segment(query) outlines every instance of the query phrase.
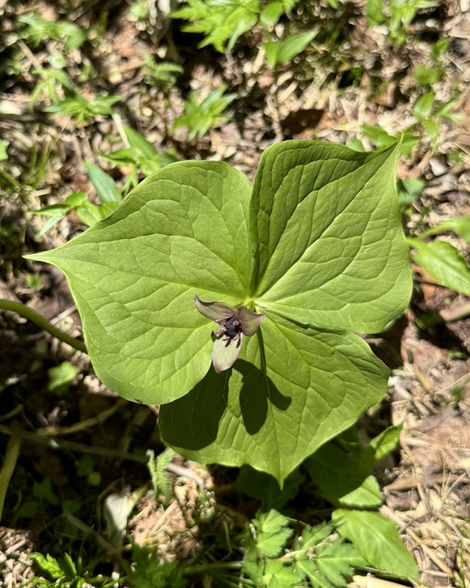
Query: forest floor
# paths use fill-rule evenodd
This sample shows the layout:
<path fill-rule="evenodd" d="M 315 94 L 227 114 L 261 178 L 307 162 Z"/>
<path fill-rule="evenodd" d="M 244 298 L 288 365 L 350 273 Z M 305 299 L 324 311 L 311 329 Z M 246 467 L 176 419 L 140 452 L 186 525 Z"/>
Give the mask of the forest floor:
<path fill-rule="evenodd" d="M 87 159 L 106 171 L 121 188 L 132 168 L 107 162 L 101 155 L 126 146 L 123 123 L 140 132 L 160 153 L 173 152 L 180 159 L 207 159 L 228 162 L 253 180 L 263 149 L 280 140 L 316 138 L 344 144 L 359 138 L 369 151 L 377 145 L 364 131 L 364 125 L 378 125 L 392 136 L 415 123 L 413 106 L 424 88 L 416 82 L 416 69 L 421 63 L 431 67 L 433 44 L 446 38 L 449 47 L 439 58 L 444 73 L 432 86 L 437 104 L 458 96 L 452 111 L 465 115 L 459 124 L 439 120 L 439 135 L 434 144 L 425 134 L 408 157 L 399 158 L 398 179 L 422 179 L 424 187 L 404 217 L 405 231 L 432 227 L 444 220 L 470 214 L 470 5 L 468 0 L 445 0 L 436 7 L 423 8 L 407 28 L 407 41 L 400 46 L 389 43 L 387 25 L 369 27 L 363 2 L 344 2 L 337 10 L 325 2 L 304 2 L 303 24 L 314 23 L 320 31 L 305 56 L 273 69 L 262 54 L 260 31 L 252 28 L 231 52 L 219 53 L 210 46 L 197 50 L 201 36 L 182 32 L 181 21 L 172 20 L 163 35 L 149 15 L 139 18 L 131 3 L 117 1 L 90 2 L 0 2 L 0 60 L 4 60 L 0 89 L 0 137 L 8 143 L 7 158 L 0 162 L 0 297 L 25 303 L 72 336 L 81 337 L 80 320 L 63 274 L 51 266 L 25 260 L 23 254 L 56 248 L 87 228 L 73 210 L 37 240 L 35 235 L 48 219 L 28 212 L 63 201 L 71 193 L 83 191 L 95 198 L 84 163 Z M 21 420 L 25 433 L 7 495 L 0 533 L 0 587 L 20 587 L 34 573 L 27 553 L 38 550 L 56 557 L 73 544 L 84 561 L 97 557 L 90 545 L 96 542 L 117 566 L 119 550 L 132 536 L 141 545 L 159 545 L 159 554 L 189 560 L 205 543 L 223 544 L 254 515 L 260 503 L 239 491 L 234 483 L 239 470 L 220 466 L 204 467 L 175 456 L 170 467 L 173 491 L 169 506 L 159 505 L 144 492 L 150 486 L 145 450 L 164 451 L 157 427 L 158 408 L 128 403 L 102 385 L 95 376 L 87 355 L 62 344 L 14 313 L 0 313 L 0 453 L 4 453 L 15 420 Z M 387 332 L 368 337 L 374 351 L 392 370 L 386 398 L 360 421 L 367 439 L 392 424 L 404 424 L 399 448 L 376 472 L 385 498 L 381 512 L 396 522 L 403 540 L 418 564 L 420 582 L 432 586 L 470 586 L 470 322 L 467 297 L 438 285 L 416 265 L 416 286 L 409 309 Z M 47 87 L 31 109 L 31 95 L 39 80 L 35 72 L 50 64 L 64 70 L 88 100 L 101 95 L 120 96 L 112 116 L 96 116 L 82 122 L 62 111 L 57 117 L 43 110 L 51 102 Z M 189 141 L 184 127 L 173 131 L 173 122 L 181 115 L 188 90 L 198 90 L 201 97 L 224 84 L 237 96 L 226 109 L 227 118 L 212 126 L 202 138 Z M 35 46 L 28 37 L 18 35 L 17 16 L 34 13 L 53 21 L 64 17 L 90 32 L 90 39 L 79 48 L 65 49 L 62 41 L 50 39 Z M 289 503 L 290 516 L 309 522 L 322 520 L 330 507 L 305 490 Z M 145 63 L 145 55 L 179 64 L 183 68 L 174 85 L 162 92 Z M 112 501 L 119 510 L 135 504 L 122 536 L 112 538 L 105 530 Z M 453 319 L 423 331 L 415 320 L 429 311 L 455 310 Z M 64 389 L 50 387 L 50 369 L 69 361 L 76 368 Z M 445 236 L 466 256 L 470 245 L 450 234 Z M 70 500 L 66 516 L 58 505 Z"/>

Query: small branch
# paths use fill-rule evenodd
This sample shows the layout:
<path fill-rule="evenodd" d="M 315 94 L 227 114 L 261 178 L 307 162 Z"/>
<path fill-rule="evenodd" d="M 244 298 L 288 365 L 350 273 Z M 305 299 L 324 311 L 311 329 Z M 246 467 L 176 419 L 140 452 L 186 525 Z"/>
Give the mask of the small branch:
<path fill-rule="evenodd" d="M 37 429 L 37 434 L 43 436 L 56 436 L 73 434 L 85 430 L 89 429 L 105 422 L 109 418 L 121 407 L 127 403 L 127 400 L 121 399 L 108 409 L 93 417 L 79 422 L 67 427 L 46 427 Z"/>
<path fill-rule="evenodd" d="M 19 421 L 13 421 L 11 429 L 11 437 L 8 443 L 6 453 L 2 470 L 0 472 L 0 520 L 1 520 L 5 498 L 9 484 L 15 468 L 22 440 L 22 427 Z"/>
<path fill-rule="evenodd" d="M 101 456 L 106 458 L 132 461 L 147 465 L 148 461 L 148 457 L 144 454 L 130 453 L 110 448 L 89 445 L 61 439 L 54 439 L 45 435 L 32 432 L 24 431 L 22 437 L 24 441 L 44 445 L 53 449 L 58 449 Z M 186 477 L 195 481 L 200 488 L 205 488 L 205 482 L 191 470 L 175 464 L 169 464 L 166 469 L 170 473 L 174 474 L 181 477 Z M 13 429 L 5 425 L 0 424 L 0 435 L 13 436 Z"/>
<path fill-rule="evenodd" d="M 148 461 L 147 457 L 142 454 L 136 454 L 119 451 L 115 449 L 96 446 L 92 446 L 66 440 L 53 439 L 49 437 L 26 431 L 22 433 L 24 441 L 45 445 L 53 449 L 60 449 L 74 451 L 81 453 L 86 453 L 115 459 L 135 461 L 146 465 Z M 0 425 L 0 434 L 7 435 L 12 435 L 12 429 L 5 425 Z"/>
<path fill-rule="evenodd" d="M 240 570 L 243 566 L 243 562 L 239 561 L 233 562 L 217 562 L 209 564 L 203 564 L 192 566 L 185 571 L 185 574 L 188 575 L 209 573 L 218 570 Z"/>
<path fill-rule="evenodd" d="M 70 336 L 54 326 L 43 316 L 24 304 L 5 299 L 0 299 L 0 310 L 2 310 L 14 312 L 33 322 L 53 336 L 58 339 L 76 349 L 84 353 L 88 353 L 85 344 L 81 341 Z"/>

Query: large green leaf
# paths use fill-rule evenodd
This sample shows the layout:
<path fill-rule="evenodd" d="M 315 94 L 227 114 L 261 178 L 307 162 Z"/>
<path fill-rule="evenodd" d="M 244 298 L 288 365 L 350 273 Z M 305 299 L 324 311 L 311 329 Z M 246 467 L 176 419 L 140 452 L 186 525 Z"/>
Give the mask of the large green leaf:
<path fill-rule="evenodd" d="M 375 461 L 374 451 L 371 447 L 363 446 L 352 452 L 347 452 L 330 442 L 324 445 L 305 461 L 305 465 L 310 476 L 324 497 L 335 505 L 356 508 L 372 508 L 380 506 L 382 502 L 379 485 L 375 477 L 368 474 Z"/>
<path fill-rule="evenodd" d="M 246 340 L 239 359 L 230 371 L 218 376 L 211 368 L 203 380 L 185 397 L 160 408 L 160 426 L 164 440 L 187 458 L 206 463 L 216 462 L 235 467 L 247 463 L 276 477 L 280 484 L 295 467 L 327 440 L 351 425 L 363 411 L 380 400 L 385 392 L 388 370 L 373 354 L 365 343 L 356 335 L 346 332 L 331 333 L 312 329 L 303 329 L 280 318 L 272 320 L 269 316 L 260 327 L 261 335 Z M 262 360 L 266 365 L 266 375 L 262 368 Z"/>
<path fill-rule="evenodd" d="M 213 325 L 195 310 L 193 299 L 196 294 L 206 300 L 220 300 L 235 306 L 243 302 L 247 294 L 251 267 L 251 256 L 248 244 L 247 221 L 251 186 L 243 174 L 220 162 L 183 162 L 168 166 L 139 185 L 123 202 L 113 215 L 58 249 L 29 257 L 56 265 L 66 276 L 81 315 L 86 345 L 97 375 L 106 385 L 126 398 L 153 404 L 169 402 L 186 394 L 203 378 L 210 366 Z"/>
<path fill-rule="evenodd" d="M 256 261 L 252 290 L 259 312 L 279 314 L 302 323 L 326 329 L 350 329 L 359 332 L 377 332 L 407 307 L 411 292 L 410 272 L 395 189 L 396 150 L 368 153 L 358 153 L 341 146 L 323 142 L 290 141 L 274 145 L 264 152 L 255 180 L 251 205 L 250 230 Z"/>
<path fill-rule="evenodd" d="M 66 275 L 81 316 L 86 344 L 97 375 L 107 386 L 129 399 L 162 404 L 160 425 L 164 439 L 187 458 L 233 465 L 249 464 L 276 477 L 280 484 L 297 465 L 328 440 L 352 424 L 362 412 L 381 399 L 385 390 L 388 371 L 353 331 L 378 331 L 405 308 L 411 291 L 409 259 L 401 229 L 395 187 L 395 152 L 359 153 L 332 144 L 294 141 L 272 146 L 264 153 L 253 191 L 245 175 L 219 162 L 187 162 L 168 165 L 138 186 L 111 215 L 59 249 L 31 257 L 57 265 Z M 230 370 L 217 375 L 211 367 L 212 332 L 218 327 L 195 310 L 194 295 L 206 301 L 225 302 L 235 308 L 242 305 L 267 316 L 258 333 L 244 337 L 240 357 Z"/>
<path fill-rule="evenodd" d="M 338 532 L 345 538 L 352 542 L 361 555 L 376 568 L 390 573 L 396 576 L 416 578 L 418 574 L 415 562 L 401 540 L 396 527 L 396 523 L 377 512 L 339 509 L 333 512 L 332 517 L 334 521 L 338 523 Z"/>

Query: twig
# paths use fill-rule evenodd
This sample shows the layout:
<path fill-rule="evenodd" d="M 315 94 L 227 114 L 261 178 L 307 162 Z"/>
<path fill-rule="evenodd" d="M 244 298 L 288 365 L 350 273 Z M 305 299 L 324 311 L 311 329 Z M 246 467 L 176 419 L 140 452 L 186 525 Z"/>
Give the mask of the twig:
<path fill-rule="evenodd" d="M 53 439 L 49 437 L 30 432 L 23 432 L 23 437 L 24 441 L 45 445 L 53 449 L 59 449 L 97 455 L 110 458 L 133 461 L 147 465 L 148 460 L 146 456 L 142 454 L 138 454 L 128 453 L 105 447 L 93 446 L 66 440 Z M 12 435 L 12 430 L 7 425 L 0 425 L 0 434 L 7 435 Z"/>
<path fill-rule="evenodd" d="M 120 136 L 127 148 L 129 148 L 130 144 L 125 133 L 123 126 L 121 117 L 117 114 L 113 114 L 112 117 L 117 129 Z"/>
<path fill-rule="evenodd" d="M 90 454 L 115 459 L 132 461 L 147 465 L 148 461 L 148 457 L 143 454 L 130 453 L 110 448 L 88 445 L 71 441 L 59 439 L 54 439 L 45 435 L 26 431 L 22 433 L 23 441 L 41 444 L 51 448 Z M 169 464 L 166 469 L 169 472 L 182 477 L 186 477 L 195 481 L 201 488 L 205 488 L 205 482 L 191 470 L 175 464 Z M 11 428 L 5 425 L 0 425 L 0 434 L 11 436 L 13 432 Z"/>
<path fill-rule="evenodd" d="M 82 521 L 70 513 L 65 510 L 64 515 L 68 520 L 74 526 L 84 533 L 93 536 L 102 549 L 108 553 L 108 554 L 115 551 L 114 546 L 110 543 L 96 531 L 87 525 Z M 122 567 L 124 563 L 120 553 L 114 553 L 114 557 L 119 563 Z"/>
<path fill-rule="evenodd" d="M 13 421 L 11 429 L 11 437 L 8 443 L 6 453 L 2 470 L 0 472 L 0 521 L 2 515 L 4 503 L 9 483 L 15 468 L 22 440 L 22 427 L 19 421 Z"/>
<path fill-rule="evenodd" d="M 37 430 L 37 434 L 43 436 L 52 436 L 67 435 L 88 429 L 105 422 L 109 418 L 122 406 L 128 402 L 123 399 L 121 399 L 108 409 L 93 417 L 74 424 L 67 427 L 45 427 Z"/>
<path fill-rule="evenodd" d="M 33 322 L 53 336 L 74 348 L 84 353 L 87 353 L 85 344 L 81 341 L 70 336 L 54 326 L 43 316 L 27 306 L 21 303 L 12 301 L 5 299 L 0 299 L 0 310 L 2 310 L 14 312 Z"/>
<path fill-rule="evenodd" d="M 33 65 L 36 69 L 40 70 L 42 69 L 42 65 L 41 64 L 36 57 L 31 51 L 27 45 L 20 39 L 17 42 L 21 50 L 32 66 Z"/>

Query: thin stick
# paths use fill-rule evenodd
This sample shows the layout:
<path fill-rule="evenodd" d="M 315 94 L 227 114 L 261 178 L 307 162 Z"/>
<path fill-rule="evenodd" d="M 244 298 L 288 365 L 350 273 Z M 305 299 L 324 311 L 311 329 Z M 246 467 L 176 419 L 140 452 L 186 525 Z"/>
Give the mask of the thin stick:
<path fill-rule="evenodd" d="M 26 431 L 22 433 L 24 441 L 45 445 L 53 449 L 60 449 L 102 456 L 117 459 L 134 461 L 147 465 L 148 459 L 144 454 L 136 454 L 124 452 L 109 448 L 96 446 L 92 446 L 67 440 L 55 439 L 35 433 Z M 0 434 L 7 435 L 12 435 L 12 430 L 7 425 L 0 425 Z"/>
<path fill-rule="evenodd" d="M 21 303 L 5 299 L 0 299 L 0 310 L 11 311 L 16 313 L 33 322 L 53 336 L 74 348 L 84 353 L 87 353 L 85 344 L 81 341 L 70 336 L 54 326 L 43 316 L 27 306 Z"/>
<path fill-rule="evenodd" d="M 0 472 L 0 521 L 2 516 L 3 508 L 6 495 L 10 480 L 13 474 L 16 464 L 22 440 L 22 427 L 19 421 L 13 421 L 11 429 L 11 437 L 8 443 L 4 462 L 2 470 Z"/>

